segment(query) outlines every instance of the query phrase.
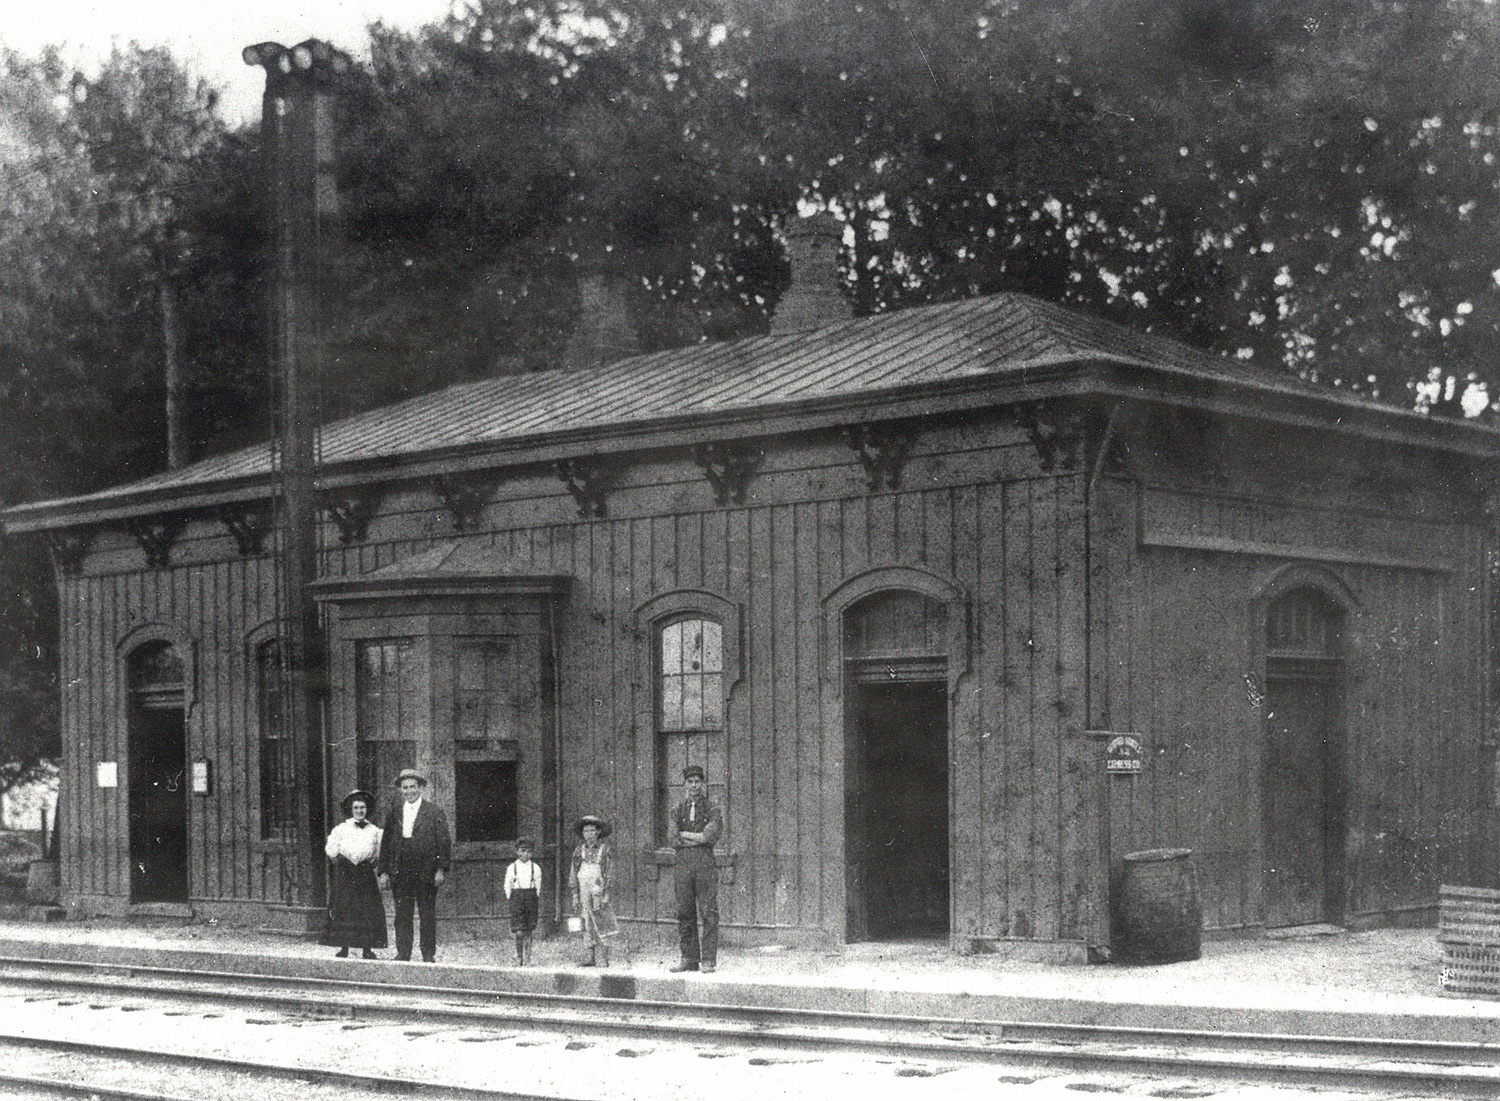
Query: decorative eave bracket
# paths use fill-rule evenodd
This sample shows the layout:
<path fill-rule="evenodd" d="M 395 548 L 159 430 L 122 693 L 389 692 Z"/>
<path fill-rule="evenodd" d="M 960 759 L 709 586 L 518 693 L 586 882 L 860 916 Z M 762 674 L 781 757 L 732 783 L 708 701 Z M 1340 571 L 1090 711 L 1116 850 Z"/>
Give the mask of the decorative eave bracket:
<path fill-rule="evenodd" d="M 916 433 L 904 426 L 859 424 L 845 427 L 845 438 L 865 469 L 869 490 L 873 492 L 900 487 L 903 469 Z"/>
<path fill-rule="evenodd" d="M 1123 408 L 1105 409 L 1094 403 L 1065 398 L 1021 402 L 1011 408 L 1011 415 L 1015 423 L 1026 432 L 1036 452 L 1043 473 L 1063 473 L 1082 469 L 1095 473 L 1106 471 L 1115 473 L 1124 469 L 1124 443 L 1118 430 Z"/>
<path fill-rule="evenodd" d="M 606 495 L 618 480 L 618 474 L 600 462 L 576 459 L 562 459 L 555 462 L 555 470 L 574 498 L 578 506 L 578 515 L 582 517 L 602 517 L 606 515 Z"/>
<path fill-rule="evenodd" d="M 55 569 L 62 575 L 76 575 L 79 571 L 83 559 L 86 555 L 92 542 L 93 530 L 88 528 L 54 530 L 47 533 L 47 544 Z"/>
<path fill-rule="evenodd" d="M 266 535 L 272 530 L 274 513 L 272 503 L 256 501 L 219 506 L 214 512 L 214 516 L 227 530 L 234 540 L 239 554 L 247 558 L 264 553 Z"/>
<path fill-rule="evenodd" d="M 382 485 L 357 485 L 335 489 L 325 489 L 320 492 L 320 505 L 338 530 L 340 543 L 347 546 L 364 540 L 367 536 L 369 524 L 377 514 L 387 488 Z"/>
<path fill-rule="evenodd" d="M 125 522 L 126 531 L 135 539 L 145 555 L 147 568 L 164 569 L 170 566 L 171 549 L 186 523 L 188 517 L 183 513 L 177 512 L 155 517 L 132 518 Z"/>
<path fill-rule="evenodd" d="M 759 446 L 742 442 L 728 443 L 706 442 L 694 446 L 694 459 L 713 488 L 717 505 L 724 505 L 732 502 L 741 504 L 745 503 L 749 480 L 764 459 L 764 450 Z"/>
<path fill-rule="evenodd" d="M 455 531 L 461 533 L 473 530 L 480 520 L 498 483 L 493 477 L 465 476 L 444 474 L 433 477 L 431 484 L 434 492 L 450 515 Z"/>

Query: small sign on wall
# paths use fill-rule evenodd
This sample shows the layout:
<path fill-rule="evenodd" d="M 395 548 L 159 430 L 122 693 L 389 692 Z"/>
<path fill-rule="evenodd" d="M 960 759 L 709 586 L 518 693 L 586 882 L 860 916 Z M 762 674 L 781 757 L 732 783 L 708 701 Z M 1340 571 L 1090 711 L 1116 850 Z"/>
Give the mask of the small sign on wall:
<path fill-rule="evenodd" d="M 1109 737 L 1105 747 L 1106 772 L 1113 774 L 1136 774 L 1142 772 L 1142 762 L 1141 739 L 1138 735 L 1121 733 Z"/>
<path fill-rule="evenodd" d="M 96 786 L 101 789 L 118 787 L 118 771 L 117 762 L 112 761 L 96 762 Z"/>
<path fill-rule="evenodd" d="M 212 769 L 210 760 L 193 760 L 191 767 L 191 782 L 193 794 L 205 796 L 212 794 Z"/>

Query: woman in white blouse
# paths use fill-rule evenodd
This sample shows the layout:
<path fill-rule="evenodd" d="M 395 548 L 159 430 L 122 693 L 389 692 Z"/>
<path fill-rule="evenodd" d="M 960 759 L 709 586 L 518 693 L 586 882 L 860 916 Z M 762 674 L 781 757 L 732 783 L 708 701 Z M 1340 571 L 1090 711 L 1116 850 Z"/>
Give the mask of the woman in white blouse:
<path fill-rule="evenodd" d="M 350 947 L 362 948 L 362 958 L 375 959 L 374 949 L 387 947 L 386 915 L 375 872 L 380 850 L 382 830 L 369 821 L 375 798 L 365 790 L 354 790 L 341 803 L 346 819 L 330 832 L 324 849 L 330 862 L 328 922 L 321 944 L 339 947 L 337 957 L 348 957 Z"/>

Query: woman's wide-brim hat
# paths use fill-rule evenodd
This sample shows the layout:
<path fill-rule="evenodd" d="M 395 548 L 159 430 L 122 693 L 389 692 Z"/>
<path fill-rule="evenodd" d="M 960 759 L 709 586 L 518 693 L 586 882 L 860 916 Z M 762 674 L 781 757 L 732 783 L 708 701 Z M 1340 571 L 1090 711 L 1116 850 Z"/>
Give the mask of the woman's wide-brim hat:
<path fill-rule="evenodd" d="M 400 771 L 397 776 L 395 782 L 398 785 L 407 778 L 416 780 L 419 785 L 424 787 L 427 786 L 427 780 L 425 776 L 416 769 L 408 768 Z"/>
<path fill-rule="evenodd" d="M 347 794 L 342 800 L 340 805 L 346 817 L 352 814 L 351 805 L 356 800 L 362 800 L 366 805 L 367 813 L 373 812 L 375 805 L 375 796 L 365 789 L 355 789 Z"/>
<path fill-rule="evenodd" d="M 593 825 L 598 828 L 600 839 L 609 836 L 612 831 L 610 823 L 604 818 L 594 815 L 584 815 L 578 819 L 575 825 L 575 832 L 581 837 L 584 826 Z"/>

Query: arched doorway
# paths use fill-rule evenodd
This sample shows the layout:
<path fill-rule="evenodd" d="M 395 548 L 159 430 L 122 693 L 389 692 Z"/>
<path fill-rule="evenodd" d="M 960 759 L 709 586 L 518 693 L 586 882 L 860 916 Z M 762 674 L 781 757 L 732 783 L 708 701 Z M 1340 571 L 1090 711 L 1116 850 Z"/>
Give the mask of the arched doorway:
<path fill-rule="evenodd" d="M 125 666 L 129 698 L 128 731 L 130 883 L 131 901 L 185 903 L 188 898 L 187 861 L 186 741 L 184 666 L 175 648 L 166 641 L 151 641 L 131 650 Z"/>
<path fill-rule="evenodd" d="M 946 936 L 950 931 L 949 796 L 947 605 L 915 591 L 878 591 L 852 604 L 843 615 L 846 752 L 846 856 L 847 938 L 852 941 Z"/>
<path fill-rule="evenodd" d="M 1341 709 L 1342 702 L 1344 610 L 1319 588 L 1307 586 L 1289 590 L 1267 604 L 1265 627 L 1265 668 L 1266 672 L 1264 806 L 1265 867 L 1265 925 L 1273 927 L 1340 921 L 1343 915 L 1345 826 Z"/>

